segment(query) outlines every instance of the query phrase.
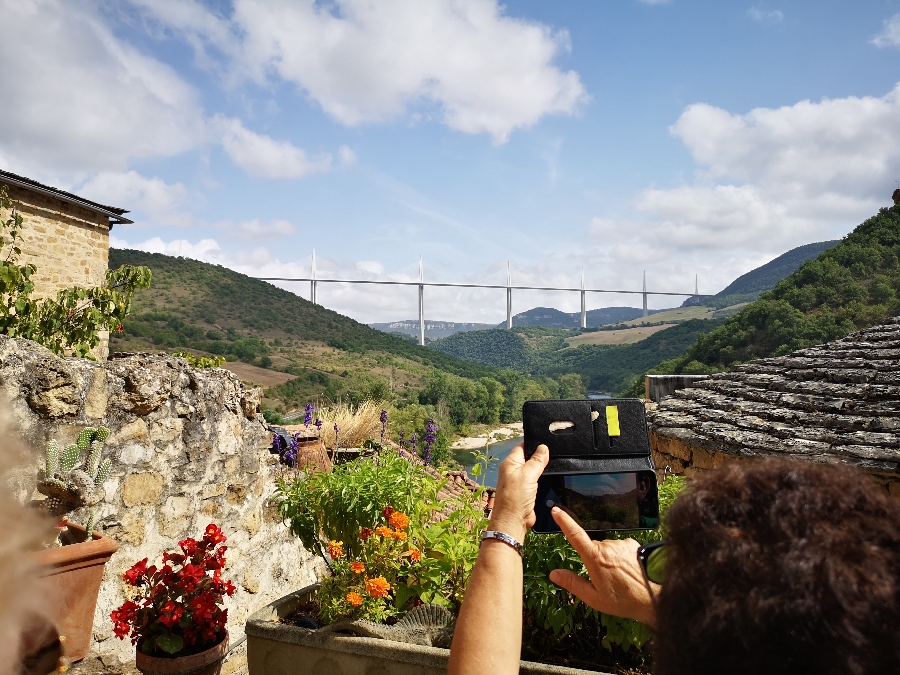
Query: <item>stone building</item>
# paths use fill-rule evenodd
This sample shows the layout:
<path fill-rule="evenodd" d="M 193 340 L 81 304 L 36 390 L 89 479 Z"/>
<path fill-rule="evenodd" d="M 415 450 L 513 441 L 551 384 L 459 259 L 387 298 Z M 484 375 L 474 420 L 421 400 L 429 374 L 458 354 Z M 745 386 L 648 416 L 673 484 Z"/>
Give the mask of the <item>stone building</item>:
<path fill-rule="evenodd" d="M 35 297 L 50 297 L 63 288 L 73 286 L 93 287 L 103 284 L 108 265 L 109 233 L 114 224 L 133 222 L 124 217 L 125 209 L 102 205 L 17 175 L 0 170 L 0 186 L 6 185 L 11 199 L 24 220 L 21 262 L 35 264 L 38 272 L 31 278 L 35 283 Z"/>
<path fill-rule="evenodd" d="M 34 298 L 53 297 L 61 289 L 73 286 L 94 287 L 103 284 L 108 266 L 109 233 L 114 224 L 134 222 L 124 217 L 127 210 L 100 204 L 14 174 L 0 170 L 0 186 L 7 186 L 9 195 L 19 213 L 23 216 L 24 226 L 22 231 L 20 264 L 34 263 L 38 271 L 31 277 L 35 285 Z M 105 331 L 100 334 L 100 345 L 94 351 L 95 357 L 106 358 L 108 351 L 108 335 Z"/>
<path fill-rule="evenodd" d="M 681 389 L 648 410 L 651 446 L 657 468 L 688 476 L 715 467 L 731 458 L 783 456 L 821 463 L 842 463 L 861 467 L 896 495 L 900 497 L 900 316 L 883 325 L 875 326 L 829 343 L 796 351 L 786 356 L 756 360 Z"/>

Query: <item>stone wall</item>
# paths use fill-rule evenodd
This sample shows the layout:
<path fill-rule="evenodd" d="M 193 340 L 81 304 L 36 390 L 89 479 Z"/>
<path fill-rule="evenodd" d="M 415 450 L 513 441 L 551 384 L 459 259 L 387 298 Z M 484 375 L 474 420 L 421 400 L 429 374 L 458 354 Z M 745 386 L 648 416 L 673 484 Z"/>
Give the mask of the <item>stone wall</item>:
<path fill-rule="evenodd" d="M 36 497 L 34 486 L 44 447 L 54 437 L 63 445 L 72 442 L 82 427 L 102 425 L 112 429 L 103 454 L 114 459 L 113 471 L 103 486 L 106 498 L 96 507 L 99 529 L 115 539 L 121 546 L 106 568 L 94 622 L 92 653 L 101 659 L 105 669 L 119 670 L 133 658 L 133 646 L 114 637 L 108 614 L 125 600 L 129 590 L 120 575 L 135 562 L 146 557 L 155 560 L 186 536 L 199 536 L 207 524 L 214 521 L 224 529 L 229 545 L 227 575 L 239 589 L 227 603 L 232 643 L 241 637 L 247 616 L 280 596 L 316 581 L 324 571 L 323 562 L 304 550 L 297 539 L 291 536 L 267 501 L 280 469 L 267 450 L 270 438 L 259 413 L 259 390 L 247 389 L 234 375 L 223 369 L 201 370 L 189 368 L 184 360 L 160 355 L 133 355 L 104 362 L 59 358 L 33 342 L 0 337 L 0 393 L 7 398 L 14 431 L 34 451 L 33 464 L 17 484 L 21 502 Z M 86 513 L 76 513 L 71 520 L 84 523 Z"/>

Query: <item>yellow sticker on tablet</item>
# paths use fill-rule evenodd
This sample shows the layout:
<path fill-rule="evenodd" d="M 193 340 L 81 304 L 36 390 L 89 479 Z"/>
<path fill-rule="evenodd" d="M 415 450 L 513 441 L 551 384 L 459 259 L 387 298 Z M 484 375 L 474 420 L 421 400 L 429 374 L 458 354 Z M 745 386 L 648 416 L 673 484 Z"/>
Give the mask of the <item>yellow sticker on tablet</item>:
<path fill-rule="evenodd" d="M 606 406 L 606 416 L 608 436 L 620 436 L 620 431 L 618 409 L 615 405 Z"/>

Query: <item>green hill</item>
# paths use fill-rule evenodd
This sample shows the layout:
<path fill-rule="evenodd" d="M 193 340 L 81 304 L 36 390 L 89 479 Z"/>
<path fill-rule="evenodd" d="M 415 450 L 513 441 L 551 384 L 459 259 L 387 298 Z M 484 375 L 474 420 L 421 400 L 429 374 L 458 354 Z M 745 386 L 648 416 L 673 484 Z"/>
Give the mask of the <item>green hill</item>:
<path fill-rule="evenodd" d="M 510 330 L 498 329 L 461 333 L 430 343 L 429 348 L 485 365 L 513 369 L 536 377 L 547 376 L 556 379 L 573 373 L 580 375 L 592 390 L 614 393 L 628 386 L 634 378 L 663 361 L 679 356 L 696 341 L 701 332 L 708 331 L 722 324 L 722 320 L 706 320 L 694 319 L 655 333 L 647 338 L 633 344 L 617 345 L 583 344 L 570 348 L 565 340 L 580 332 L 561 329 L 534 327 L 514 327 Z"/>
<path fill-rule="evenodd" d="M 840 240 L 834 240 L 803 245 L 790 250 L 767 263 L 739 277 L 716 295 L 701 300 L 699 304 L 719 309 L 741 303 L 756 301 L 762 292 L 774 289 L 777 283 L 798 269 L 801 264 L 816 257 L 824 251 L 838 244 Z M 685 302 L 685 305 L 697 304 L 693 298 Z"/>
<path fill-rule="evenodd" d="M 244 379 L 266 386 L 264 404 L 274 410 L 296 409 L 311 401 L 361 400 L 368 398 L 390 400 L 400 407 L 422 403 L 433 406 L 428 414 L 447 416 L 440 397 L 453 395 L 455 402 L 445 423 L 448 429 L 475 422 L 491 423 L 499 413 L 513 422 L 519 412 L 508 402 L 518 400 L 527 389 L 533 397 L 553 398 L 573 388 L 543 377 L 540 381 L 520 377 L 510 377 L 508 372 L 409 343 L 404 337 L 383 333 L 270 284 L 219 266 L 186 259 L 137 251 L 111 249 L 110 267 L 126 264 L 149 266 L 153 274 L 151 289 L 136 294 L 131 315 L 125 320 L 123 333 L 111 336 L 110 346 L 113 351 L 185 351 L 204 356 L 218 355 L 227 358 L 227 367 Z M 434 395 L 435 376 L 442 378 L 442 394 Z"/>
<path fill-rule="evenodd" d="M 721 369 L 756 358 L 785 354 L 797 349 L 826 342 L 900 314 L 900 205 L 883 209 L 860 225 L 836 245 L 826 250 L 813 260 L 807 261 L 758 300 L 724 322 L 722 326 L 702 337 L 678 360 L 664 366 L 670 372 L 699 372 Z"/>

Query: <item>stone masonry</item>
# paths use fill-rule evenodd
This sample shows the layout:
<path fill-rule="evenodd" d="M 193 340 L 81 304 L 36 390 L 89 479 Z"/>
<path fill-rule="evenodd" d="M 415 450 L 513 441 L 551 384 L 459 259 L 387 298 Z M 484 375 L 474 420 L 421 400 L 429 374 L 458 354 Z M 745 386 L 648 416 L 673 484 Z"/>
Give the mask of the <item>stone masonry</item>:
<path fill-rule="evenodd" d="M 832 342 L 801 350 L 782 357 L 760 359 L 714 375 L 661 400 L 658 406 L 648 405 L 651 446 L 657 468 L 690 475 L 713 468 L 730 459 L 781 456 L 821 463 L 840 463 L 859 466 L 895 495 L 900 496 L 900 316 L 883 325 L 870 328 Z"/>
<path fill-rule="evenodd" d="M 227 575 L 239 589 L 227 603 L 232 643 L 242 637 L 246 617 L 278 597 L 317 581 L 324 571 L 324 562 L 308 553 L 279 520 L 276 510 L 267 503 L 281 469 L 266 449 L 271 440 L 259 414 L 259 390 L 246 388 L 234 375 L 223 369 L 193 370 L 184 360 L 162 355 L 130 355 L 104 362 L 58 357 L 33 342 L 0 336 L 0 393 L 6 397 L 13 432 L 34 450 L 33 461 L 16 484 L 20 501 L 41 497 L 33 489 L 47 442 L 54 437 L 63 445 L 73 442 L 81 427 L 104 425 L 112 430 L 103 455 L 113 458 L 113 471 L 103 486 L 105 498 L 97 507 L 97 528 L 121 544 L 106 568 L 94 621 L 92 655 L 101 659 L 103 671 L 127 670 L 134 657 L 134 646 L 113 636 L 109 613 L 127 599 L 129 590 L 120 575 L 135 562 L 145 557 L 154 562 L 186 536 L 200 536 L 208 522 L 219 524 L 228 536 Z M 87 514 L 76 512 L 70 519 L 84 523 Z M 226 664 L 225 675 L 237 667 Z"/>

